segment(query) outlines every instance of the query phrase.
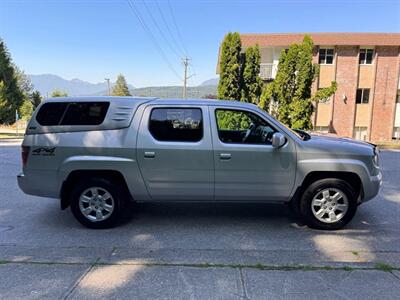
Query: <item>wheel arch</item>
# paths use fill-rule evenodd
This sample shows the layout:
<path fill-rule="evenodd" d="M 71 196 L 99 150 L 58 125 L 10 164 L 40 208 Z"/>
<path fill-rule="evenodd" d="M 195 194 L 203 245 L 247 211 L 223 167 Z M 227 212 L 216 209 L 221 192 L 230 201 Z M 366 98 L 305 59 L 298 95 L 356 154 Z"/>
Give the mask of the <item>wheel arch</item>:
<path fill-rule="evenodd" d="M 357 203 L 361 203 L 364 193 L 363 183 L 361 177 L 357 173 L 348 171 L 311 171 L 306 175 L 301 183 L 298 187 L 291 200 L 292 203 L 297 201 L 301 196 L 306 189 L 314 182 L 318 180 L 330 178 L 339 179 L 343 180 L 350 184 L 353 187 L 357 194 Z"/>
<path fill-rule="evenodd" d="M 107 179 L 116 182 L 120 183 L 126 191 L 132 201 L 134 200 L 130 192 L 125 179 L 122 173 L 118 171 L 114 170 L 96 170 L 80 169 L 78 170 L 74 170 L 69 173 L 67 177 L 63 182 L 60 191 L 60 199 L 61 209 L 66 209 L 70 204 L 70 195 L 73 185 L 78 181 L 86 178 L 95 177 Z"/>

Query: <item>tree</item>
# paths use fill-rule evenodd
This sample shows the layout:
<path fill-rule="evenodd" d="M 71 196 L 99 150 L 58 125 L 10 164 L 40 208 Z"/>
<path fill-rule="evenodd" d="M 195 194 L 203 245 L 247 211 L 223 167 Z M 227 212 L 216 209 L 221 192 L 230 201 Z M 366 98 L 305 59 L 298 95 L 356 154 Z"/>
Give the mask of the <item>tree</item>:
<path fill-rule="evenodd" d="M 241 42 L 239 33 L 235 32 L 236 33 L 228 33 L 225 37 L 221 47 L 220 62 L 220 78 L 218 86 L 218 99 L 235 100 L 240 99 L 241 95 L 240 89 L 241 77 Z"/>
<path fill-rule="evenodd" d="M 58 97 L 67 97 L 68 95 L 69 94 L 65 91 L 62 91 L 57 89 L 55 90 L 51 93 L 51 97 L 55 98 Z"/>
<path fill-rule="evenodd" d="M 4 42 L 0 39 L 0 104 L 0 123 L 10 124 L 15 121 L 15 113 L 20 107 L 23 103 L 24 99 L 24 95 L 19 86 L 17 77 L 10 55 Z"/>
<path fill-rule="evenodd" d="M 113 96 L 131 96 L 125 77 L 121 74 L 119 74 L 115 85 L 113 88 L 112 93 Z"/>
<path fill-rule="evenodd" d="M 243 61 L 243 70 L 241 88 L 241 101 L 246 102 L 257 104 L 259 103 L 261 93 L 262 93 L 263 82 L 259 76 L 260 72 L 261 54 L 258 45 L 247 48 L 245 54 Z"/>
<path fill-rule="evenodd" d="M 300 45 L 296 44 L 291 45 L 287 51 L 283 50 L 279 60 L 278 69 L 276 77 L 265 92 L 260 103 L 260 108 L 264 108 L 271 103 L 265 98 L 269 97 L 277 103 L 277 118 L 288 126 L 297 129 L 309 130 L 313 128 L 311 118 L 314 108 L 313 103 L 329 97 L 335 93 L 337 88 L 336 82 L 332 82 L 331 86 L 327 88 L 319 89 L 315 95 L 311 94 L 312 85 L 319 73 L 319 69 L 317 64 L 313 64 L 312 60 L 314 47 L 311 37 L 306 35 L 303 41 Z"/>
<path fill-rule="evenodd" d="M 20 108 L 19 109 L 21 119 L 26 121 L 29 120 L 32 115 L 34 109 L 32 104 L 30 100 L 24 100 L 24 101 Z"/>
<path fill-rule="evenodd" d="M 31 104 L 32 102 L 33 109 L 35 109 L 38 107 L 42 100 L 42 97 L 39 91 L 38 92 L 37 90 L 33 92 L 31 96 Z"/>
<path fill-rule="evenodd" d="M 24 95 L 25 100 L 29 99 L 30 98 L 33 91 L 33 85 L 29 77 L 20 69 L 16 66 L 14 64 L 14 68 L 17 80 L 19 87 L 23 93 Z"/>

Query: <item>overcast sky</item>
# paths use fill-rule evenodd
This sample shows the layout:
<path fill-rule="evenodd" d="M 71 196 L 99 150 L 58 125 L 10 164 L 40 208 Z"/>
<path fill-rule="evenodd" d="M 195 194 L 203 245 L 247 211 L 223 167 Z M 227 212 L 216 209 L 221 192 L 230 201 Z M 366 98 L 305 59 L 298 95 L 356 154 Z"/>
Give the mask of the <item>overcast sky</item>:
<path fill-rule="evenodd" d="M 0 36 L 6 43 L 16 64 L 28 74 L 52 73 L 68 79 L 77 78 L 92 82 L 101 82 L 106 77 L 114 79 L 119 72 L 125 74 L 128 82 L 137 87 L 147 86 L 180 84 L 183 76 L 183 67 L 180 58 L 186 53 L 192 60 L 191 73 L 196 73 L 189 83 L 195 85 L 216 76 L 215 71 L 219 44 L 228 31 L 238 31 L 242 33 L 317 32 L 400 32 L 400 1 L 353 1 L 320 1 L 314 0 L 302 1 L 210 0 L 155 0 L 149 1 L 130 0 L 133 6 L 133 12 L 127 0 L 0 0 Z M 141 17 L 146 29 L 145 30 L 134 13 L 135 9 Z"/>

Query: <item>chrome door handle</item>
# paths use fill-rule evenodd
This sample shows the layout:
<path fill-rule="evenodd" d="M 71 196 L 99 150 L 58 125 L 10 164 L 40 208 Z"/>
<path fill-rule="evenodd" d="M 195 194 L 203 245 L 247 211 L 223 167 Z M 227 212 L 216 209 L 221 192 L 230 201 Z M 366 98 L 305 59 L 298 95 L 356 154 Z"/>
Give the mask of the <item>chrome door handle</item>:
<path fill-rule="evenodd" d="M 229 153 L 220 153 L 220 159 L 227 160 L 231 159 L 231 154 Z"/>
<path fill-rule="evenodd" d="M 144 157 L 147 158 L 155 158 L 156 154 L 155 152 L 151 151 L 148 151 L 144 152 Z"/>

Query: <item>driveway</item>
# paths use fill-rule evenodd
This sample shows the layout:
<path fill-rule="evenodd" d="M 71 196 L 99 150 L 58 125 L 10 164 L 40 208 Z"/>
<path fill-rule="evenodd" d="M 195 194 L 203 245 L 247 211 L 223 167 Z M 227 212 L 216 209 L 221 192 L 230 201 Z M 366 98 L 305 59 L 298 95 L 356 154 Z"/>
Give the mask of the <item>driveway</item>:
<path fill-rule="evenodd" d="M 281 205 L 198 204 L 188 205 L 164 204 L 149 204 L 133 205 L 121 227 L 104 230 L 88 230 L 77 223 L 69 210 L 61 211 L 57 200 L 27 196 L 18 189 L 15 176 L 20 170 L 20 150 L 17 143 L 0 142 L 0 275 L 0 298 L 13 299 L 58 298 L 86 299 L 97 298 L 232 299 L 324 298 L 333 299 L 398 298 L 400 290 L 400 152 L 382 151 L 381 160 L 384 176 L 384 187 L 377 198 L 359 207 L 356 217 L 344 230 L 333 232 L 312 230 L 299 224 L 286 207 Z"/>

